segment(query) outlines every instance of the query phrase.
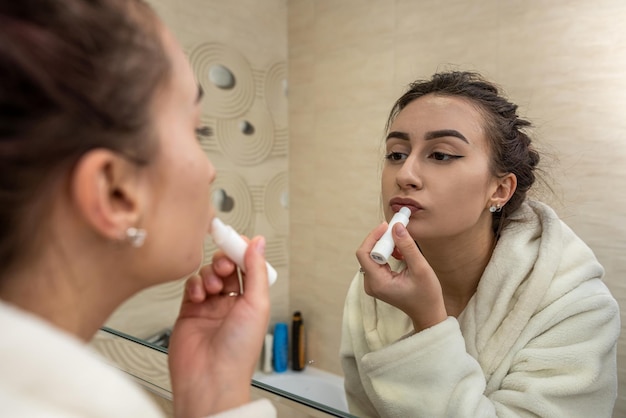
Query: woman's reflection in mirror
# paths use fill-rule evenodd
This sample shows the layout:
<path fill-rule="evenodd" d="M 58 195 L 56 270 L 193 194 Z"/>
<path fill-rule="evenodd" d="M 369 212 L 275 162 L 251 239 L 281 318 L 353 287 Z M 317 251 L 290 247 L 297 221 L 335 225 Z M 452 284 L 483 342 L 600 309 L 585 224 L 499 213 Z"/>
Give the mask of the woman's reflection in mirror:
<path fill-rule="evenodd" d="M 158 284 L 188 276 L 180 311 L 169 342 L 169 364 L 176 417 L 225 416 L 276 416 L 269 400 L 250 401 L 250 383 L 269 321 L 269 299 L 263 237 L 252 238 L 245 257 L 247 275 L 245 295 L 225 296 L 239 287 L 234 263 L 218 252 L 210 264 L 198 269 L 203 259 L 200 251 L 214 215 L 209 191 L 216 171 L 199 144 L 195 131 L 207 133 L 200 125 L 202 91 L 179 44 L 147 4 L 140 0 L 25 0 L 0 3 L 0 325 L 4 336 L 0 341 L 0 402 L 4 416 L 162 417 L 162 413 L 145 392 L 121 373 L 106 364 L 85 345 L 119 305 L 139 291 Z"/>
<path fill-rule="evenodd" d="M 362 269 L 354 278 L 345 302 L 341 351 L 346 390 L 351 412 L 360 417 L 596 417 L 610 417 L 617 394 L 616 345 L 620 330 L 619 307 L 602 280 L 604 270 L 589 247 L 545 204 L 528 197 L 540 158 L 529 136 L 530 123 L 517 115 L 517 106 L 506 99 L 497 86 L 475 73 L 454 71 L 437 73 L 431 79 L 413 82 L 393 106 L 387 126 L 385 163 L 382 172 L 382 204 L 387 221 L 404 206 L 412 210 L 408 225 L 396 224 L 391 231 L 396 247 L 388 264 L 379 265 L 370 258 L 370 251 L 386 229 L 386 222 L 373 229 L 355 253 Z"/>

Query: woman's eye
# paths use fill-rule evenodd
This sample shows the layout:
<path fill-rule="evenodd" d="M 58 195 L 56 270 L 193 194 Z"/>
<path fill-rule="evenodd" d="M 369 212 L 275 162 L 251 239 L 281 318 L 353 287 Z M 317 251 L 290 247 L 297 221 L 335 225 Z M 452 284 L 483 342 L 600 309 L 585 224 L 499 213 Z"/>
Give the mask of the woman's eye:
<path fill-rule="evenodd" d="M 208 126 L 202 126 L 195 129 L 196 135 L 199 137 L 210 137 L 212 134 L 212 129 Z"/>
<path fill-rule="evenodd" d="M 398 152 L 391 152 L 385 155 L 385 159 L 390 160 L 388 161 L 396 162 L 405 160 L 407 158 L 407 154 Z"/>
<path fill-rule="evenodd" d="M 453 155 L 441 152 L 434 152 L 428 157 L 439 161 L 448 161 L 450 160 L 462 158 L 462 156 L 457 155 Z"/>

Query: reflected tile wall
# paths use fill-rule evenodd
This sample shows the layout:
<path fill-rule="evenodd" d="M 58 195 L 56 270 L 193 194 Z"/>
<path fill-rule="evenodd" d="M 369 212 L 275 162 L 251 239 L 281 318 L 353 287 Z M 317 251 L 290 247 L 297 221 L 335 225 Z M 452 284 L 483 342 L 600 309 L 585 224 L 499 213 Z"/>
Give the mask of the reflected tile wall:
<path fill-rule="evenodd" d="M 289 271 L 288 260 L 289 212 L 285 205 L 288 200 L 288 161 L 286 77 L 287 63 L 287 1 L 283 0 L 226 2 L 218 0 L 147 0 L 175 36 L 190 60 L 197 79 L 204 89 L 202 121 L 212 128 L 214 135 L 208 139 L 202 138 L 200 143 L 218 171 L 214 188 L 224 188 L 227 194 L 235 199 L 232 212 L 216 212 L 225 222 L 230 223 L 240 232 L 249 236 L 263 235 L 267 238 L 266 256 L 278 272 L 279 278 L 270 291 L 272 302 L 272 322 L 283 321 L 289 317 L 288 305 Z M 178 281 L 146 290 L 126 303 L 112 315 L 106 326 L 140 338 L 146 338 L 172 325 L 178 313 L 184 282 Z M 235 74 L 235 87 L 229 90 L 218 90 L 209 80 L 208 71 L 214 64 L 229 65 Z M 215 248 L 211 240 L 207 239 L 205 246 L 205 260 L 209 260 Z M 243 121 L 251 122 L 255 129 L 251 134 L 243 133 L 239 127 Z"/>

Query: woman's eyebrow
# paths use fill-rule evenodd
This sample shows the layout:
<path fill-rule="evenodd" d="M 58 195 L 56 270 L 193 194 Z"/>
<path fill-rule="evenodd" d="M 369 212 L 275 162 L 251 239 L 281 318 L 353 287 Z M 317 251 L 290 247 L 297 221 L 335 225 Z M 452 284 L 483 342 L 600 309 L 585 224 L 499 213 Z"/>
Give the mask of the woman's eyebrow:
<path fill-rule="evenodd" d="M 386 140 L 388 140 L 394 138 L 409 141 L 410 139 L 409 135 L 407 133 L 403 132 L 396 131 L 392 131 L 387 135 Z"/>
<path fill-rule="evenodd" d="M 432 131 L 427 132 L 424 137 L 425 140 L 430 140 L 445 137 L 455 137 L 469 144 L 469 142 L 463 134 L 456 130 L 452 129 L 445 129 Z M 408 133 L 397 131 L 392 131 L 387 135 L 386 140 L 393 139 L 391 138 L 409 141 L 410 137 Z"/>
<path fill-rule="evenodd" d="M 445 137 L 455 137 L 469 144 L 469 142 L 463 134 L 456 130 L 452 129 L 445 129 L 432 131 L 427 132 L 424 138 L 426 140 L 430 140 Z"/>

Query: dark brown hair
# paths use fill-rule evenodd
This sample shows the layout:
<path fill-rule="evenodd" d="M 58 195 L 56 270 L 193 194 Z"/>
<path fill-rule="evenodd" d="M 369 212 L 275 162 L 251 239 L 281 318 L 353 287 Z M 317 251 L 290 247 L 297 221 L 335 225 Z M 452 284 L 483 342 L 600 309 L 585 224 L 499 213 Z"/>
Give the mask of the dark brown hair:
<path fill-rule="evenodd" d="M 170 65 L 160 37 L 160 23 L 149 7 L 140 0 L 20 0 L 1 2 L 0 7 L 0 277 L 23 256 L 32 253 L 36 235 L 45 215 L 45 203 L 41 197 L 51 183 L 69 172 L 83 154 L 95 148 L 106 148 L 124 155 L 139 164 L 146 164 L 156 151 L 157 144 L 150 126 L 152 97 L 170 73 Z"/>
<path fill-rule="evenodd" d="M 497 236 L 507 223 L 508 216 L 519 208 L 526 198 L 527 193 L 535 181 L 535 170 L 541 157 L 531 143 L 530 137 L 525 133 L 525 129 L 531 126 L 530 122 L 521 118 L 517 114 L 518 106 L 508 101 L 500 91 L 497 86 L 485 80 L 481 75 L 471 72 L 452 71 L 434 74 L 430 80 L 419 80 L 410 84 L 407 90 L 396 102 L 391 110 L 387 124 L 387 130 L 400 111 L 415 99 L 430 94 L 465 98 L 475 105 L 485 119 L 485 133 L 490 142 L 491 160 L 490 170 L 494 176 L 502 176 L 512 172 L 517 178 L 517 187 L 513 195 L 501 211 L 493 213 L 493 228 Z"/>

